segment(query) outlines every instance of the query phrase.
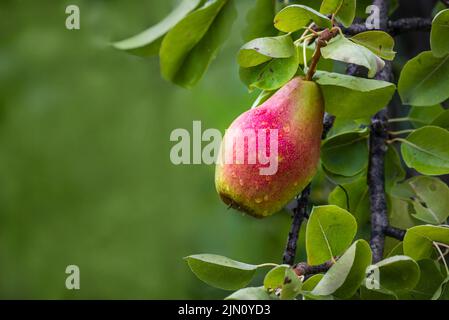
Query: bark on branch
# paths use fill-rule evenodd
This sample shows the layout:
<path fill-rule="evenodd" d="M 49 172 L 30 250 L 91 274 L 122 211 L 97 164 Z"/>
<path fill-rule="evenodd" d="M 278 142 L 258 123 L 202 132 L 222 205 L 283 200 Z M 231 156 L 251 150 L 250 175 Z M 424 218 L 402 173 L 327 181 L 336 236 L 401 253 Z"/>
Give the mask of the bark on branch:
<path fill-rule="evenodd" d="M 293 265 L 293 269 L 298 276 L 308 276 L 320 273 L 324 273 L 328 271 L 332 266 L 334 264 L 332 261 L 328 261 L 320 265 L 318 265 L 312 266 L 304 262 L 299 263 L 294 266 Z"/>
<path fill-rule="evenodd" d="M 384 230 L 386 236 L 388 236 L 394 238 L 398 240 L 403 241 L 406 231 L 401 229 L 390 226 L 387 226 Z"/>
<path fill-rule="evenodd" d="M 392 21 L 387 21 L 387 27 L 386 32 L 393 36 L 399 35 L 408 32 L 417 31 L 428 32 L 431 28 L 432 20 L 427 18 L 414 17 L 410 18 L 404 18 Z M 362 32 L 369 31 L 365 24 L 354 24 L 347 28 L 341 27 L 342 31 L 348 35 L 354 35 Z"/>
<path fill-rule="evenodd" d="M 284 252 L 283 259 L 283 264 L 293 265 L 295 260 L 297 244 L 298 237 L 301 226 L 305 218 L 307 211 L 308 201 L 310 194 L 311 188 L 309 184 L 302 192 L 297 201 L 297 205 L 293 212 L 293 218 L 290 232 L 289 233 L 286 247 Z"/>
<path fill-rule="evenodd" d="M 382 260 L 385 240 L 385 230 L 388 226 L 387 202 L 385 190 L 385 180 L 384 167 L 385 155 L 388 148 L 386 142 L 388 138 L 388 120 L 386 107 L 375 115 L 371 121 L 371 127 L 369 141 L 369 163 L 367 180 L 369 189 L 370 199 L 371 221 L 371 237 L 370 244 L 373 254 L 373 264 Z M 377 6 L 380 10 L 380 30 L 387 31 L 388 26 L 388 18 L 389 0 L 374 0 L 373 5 Z M 386 62 L 384 69 L 376 75 L 376 80 L 392 81 L 392 66 L 391 62 Z"/>

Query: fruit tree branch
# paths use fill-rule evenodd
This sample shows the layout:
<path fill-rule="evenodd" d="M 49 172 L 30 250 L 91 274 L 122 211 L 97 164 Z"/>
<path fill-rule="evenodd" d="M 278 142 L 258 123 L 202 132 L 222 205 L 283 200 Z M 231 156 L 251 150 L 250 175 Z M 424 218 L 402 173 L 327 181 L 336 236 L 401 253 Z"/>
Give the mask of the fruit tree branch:
<path fill-rule="evenodd" d="M 388 139 L 388 121 L 387 110 L 385 107 L 375 115 L 371 120 L 371 127 L 369 141 L 369 158 L 368 175 L 367 179 L 370 198 L 371 222 L 371 237 L 370 244 L 373 254 L 373 263 L 379 262 L 383 256 L 385 240 L 385 230 L 388 226 L 387 202 L 385 190 L 385 175 L 384 171 L 385 157 L 388 147 L 386 142 Z M 374 0 L 373 5 L 377 6 L 380 10 L 380 30 L 387 31 L 388 25 L 388 16 L 389 0 Z M 376 79 L 387 81 L 392 81 L 392 66 L 391 62 L 386 62 L 385 67 L 376 75 Z"/>
<path fill-rule="evenodd" d="M 401 229 L 396 228 L 391 226 L 387 226 L 384 230 L 386 236 L 388 236 L 394 238 L 398 240 L 403 241 L 406 231 Z"/>
<path fill-rule="evenodd" d="M 283 256 L 283 264 L 293 265 L 295 260 L 297 244 L 298 237 L 301 226 L 305 218 L 307 211 L 308 202 L 310 194 L 311 188 L 309 184 L 302 192 L 297 201 L 297 205 L 293 212 L 293 219 L 290 232 L 289 233 L 286 247 Z"/>
<path fill-rule="evenodd" d="M 392 21 L 388 21 L 386 30 L 390 35 L 394 36 L 402 34 L 408 32 L 417 31 L 421 31 L 426 32 L 430 31 L 431 27 L 432 20 L 427 18 L 413 17 L 409 18 L 404 18 Z M 347 28 L 340 26 L 343 32 L 348 35 L 354 35 L 362 32 L 369 31 L 365 24 L 354 24 Z"/>
<path fill-rule="evenodd" d="M 328 261 L 320 265 L 318 265 L 312 266 L 304 262 L 299 263 L 293 266 L 293 269 L 298 276 L 307 276 L 316 274 L 320 273 L 324 273 L 328 271 L 332 266 L 335 263 L 332 261 Z"/>

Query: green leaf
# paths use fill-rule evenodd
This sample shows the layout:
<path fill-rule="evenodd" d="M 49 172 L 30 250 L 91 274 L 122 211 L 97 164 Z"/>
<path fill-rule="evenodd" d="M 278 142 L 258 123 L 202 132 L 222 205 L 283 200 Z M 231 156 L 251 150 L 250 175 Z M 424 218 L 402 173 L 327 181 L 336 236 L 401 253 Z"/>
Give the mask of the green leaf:
<path fill-rule="evenodd" d="M 240 50 L 238 54 L 238 62 L 240 66 L 246 68 L 256 66 L 272 59 L 273 58 L 287 58 L 295 55 L 295 51 L 296 49 L 290 35 L 282 35 L 284 36 L 259 38 L 253 40 L 245 44 Z"/>
<path fill-rule="evenodd" d="M 433 56 L 432 52 L 427 51 L 420 54 L 416 57 L 408 61 L 403 68 L 398 83 L 398 90 L 403 103 L 404 104 L 416 106 L 428 106 L 437 104 L 442 102 L 449 98 L 449 69 L 449 55 L 439 58 Z"/>
<path fill-rule="evenodd" d="M 387 258 L 375 264 L 379 268 L 380 282 L 380 287 L 387 290 L 395 292 L 399 290 L 412 290 L 417 284 L 420 277 L 420 270 L 418 264 L 410 257 L 400 255 Z"/>
<path fill-rule="evenodd" d="M 305 27 L 312 21 L 317 25 L 324 28 L 331 28 L 332 26 L 331 20 L 324 15 L 306 6 L 300 5 L 290 5 L 279 12 L 275 17 L 274 22 L 274 26 L 279 30 L 285 32 L 293 32 Z"/>
<path fill-rule="evenodd" d="M 449 110 L 446 110 L 440 114 L 437 118 L 435 118 L 431 124 L 432 126 L 436 126 L 444 128 L 447 130 L 449 130 Z"/>
<path fill-rule="evenodd" d="M 329 198 L 328 200 L 329 204 L 335 205 L 344 208 L 354 215 L 357 221 L 359 227 L 365 224 L 369 221 L 370 213 L 369 191 L 367 186 L 366 177 L 362 177 L 357 180 L 353 182 L 341 185 L 342 186 L 336 186 L 333 191 L 329 194 Z M 346 207 L 349 205 L 349 208 Z"/>
<path fill-rule="evenodd" d="M 240 79 L 248 86 L 250 90 L 257 88 L 268 91 L 275 90 L 281 87 L 294 77 L 298 69 L 298 57 L 296 54 L 289 58 L 273 59 L 267 62 L 257 66 L 249 68 L 240 68 Z"/>
<path fill-rule="evenodd" d="M 366 268 L 370 265 L 372 257 L 370 248 L 368 244 L 365 240 L 358 240 L 346 251 L 330 269 L 316 286 L 311 293 L 314 295 L 323 296 L 333 295 L 343 299 L 352 297 L 360 286 L 365 278 L 366 274 Z"/>
<path fill-rule="evenodd" d="M 411 199 L 410 202 L 414 210 L 413 215 L 416 218 L 427 223 L 436 224 L 442 224 L 449 216 L 449 187 L 443 182 L 437 178 L 425 176 L 418 176 L 407 180 L 402 184 L 396 187 L 396 190 L 402 189 L 402 198 Z"/>
<path fill-rule="evenodd" d="M 431 126 L 427 126 L 416 130 L 409 135 L 402 144 L 401 149 L 404 160 L 408 167 L 415 169 L 422 174 L 431 175 L 440 175 L 449 173 L 449 149 L 448 147 L 449 135 L 448 131 L 439 127 Z"/>
<path fill-rule="evenodd" d="M 347 184 L 352 183 L 360 179 L 365 176 L 366 176 L 366 170 L 361 171 L 355 175 L 353 176 L 346 176 L 340 175 L 333 173 L 328 170 L 322 165 L 321 167 L 323 171 L 331 182 L 335 184 Z M 341 207 L 346 208 L 346 204 Z"/>
<path fill-rule="evenodd" d="M 157 24 L 142 32 L 130 38 L 117 42 L 113 43 L 113 46 L 118 49 L 126 51 L 141 56 L 149 56 L 157 54 L 159 50 L 162 41 L 162 37 L 180 21 L 190 12 L 196 8 L 200 4 L 201 0 L 183 0 L 168 16 Z"/>
<path fill-rule="evenodd" d="M 326 15 L 335 13 L 337 21 L 341 23 L 346 27 L 349 27 L 352 23 L 355 17 L 356 11 L 356 0 L 324 0 L 321 5 L 320 12 L 321 13 Z"/>
<path fill-rule="evenodd" d="M 325 140 L 321 149 L 321 160 L 325 168 L 331 172 L 339 175 L 348 176 L 353 176 L 366 168 L 368 164 L 368 130 L 362 131 L 355 131 L 339 134 Z"/>
<path fill-rule="evenodd" d="M 432 51 L 433 55 L 437 57 L 443 57 L 449 54 L 449 9 L 445 9 L 447 10 L 440 11 L 435 17 L 432 22 L 432 26 L 430 39 Z"/>
<path fill-rule="evenodd" d="M 399 155 L 395 148 L 388 148 L 385 158 L 385 188 L 387 193 L 391 192 L 390 191 L 397 182 L 405 179 L 406 173 L 402 166 L 401 160 Z"/>
<path fill-rule="evenodd" d="M 387 258 L 399 255 L 403 255 L 403 242 L 398 242 L 391 250 L 386 256 L 386 258 Z"/>
<path fill-rule="evenodd" d="M 416 226 L 408 229 L 405 235 L 403 243 L 404 250 L 404 254 L 408 256 L 417 261 L 420 260 L 430 258 L 435 249 L 434 250 L 433 242 L 438 242 L 446 244 L 449 244 L 449 228 L 442 226 L 424 225 Z"/>
<path fill-rule="evenodd" d="M 320 264 L 332 259 L 337 256 L 341 255 L 349 246 L 354 238 L 357 230 L 357 224 L 355 219 L 348 211 L 333 205 L 322 206 L 314 207 L 312 211 L 307 225 L 306 236 L 306 249 L 309 264 L 314 265 Z"/>
<path fill-rule="evenodd" d="M 161 72 L 164 78 L 184 87 L 190 88 L 199 81 L 202 76 L 230 31 L 231 25 L 236 16 L 235 8 L 232 1 L 224 0 L 212 0 L 205 3 L 202 7 L 191 13 L 181 21 L 167 34 L 162 42 L 160 53 Z"/>
<path fill-rule="evenodd" d="M 417 119 L 420 121 L 411 121 L 411 122 L 415 128 L 419 128 L 432 123 L 440 114 L 444 112 L 444 109 L 440 106 L 442 105 L 438 104 L 433 106 L 419 107 L 412 107 L 409 112 L 408 117 L 412 119 Z"/>
<path fill-rule="evenodd" d="M 386 106 L 391 99 L 395 91 L 395 85 L 391 83 L 383 81 L 366 79 L 336 73 L 320 72 L 316 73 L 315 77 L 316 81 L 321 87 L 325 101 L 326 111 L 342 119 L 358 119 L 371 116 Z"/>
<path fill-rule="evenodd" d="M 265 289 L 264 287 L 250 287 L 248 288 L 244 288 L 237 291 L 225 298 L 225 300 L 276 300 L 276 297 L 274 295 L 270 295 Z"/>
<path fill-rule="evenodd" d="M 394 39 L 387 33 L 382 31 L 375 30 L 371 31 L 368 31 L 357 34 L 349 39 L 354 42 L 365 47 L 378 56 L 386 60 L 392 60 L 395 58 L 396 52 L 393 51 L 394 45 Z"/>
<path fill-rule="evenodd" d="M 389 218 L 390 224 L 398 228 L 405 229 L 415 226 L 421 223 L 415 219 L 411 216 L 411 205 L 408 200 L 392 195 L 395 188 L 394 187 L 391 191 L 392 194 L 388 194 L 387 198 L 387 202 Z M 403 251 L 400 253 L 403 254 Z"/>
<path fill-rule="evenodd" d="M 285 270 L 284 281 L 281 292 L 280 297 L 281 300 L 291 300 L 293 299 L 300 294 L 302 285 L 302 281 L 301 280 L 294 271 L 290 268 L 289 268 Z"/>
<path fill-rule="evenodd" d="M 207 254 L 199 254 L 197 255 L 192 255 L 185 258 L 191 270 L 200 280 L 214 287 L 226 290 L 236 290 L 246 286 L 252 279 L 258 267 L 258 266 L 239 262 L 222 256 Z"/>
<path fill-rule="evenodd" d="M 435 292 L 431 299 L 433 300 L 437 300 L 443 298 L 443 300 L 447 300 L 447 297 L 446 298 L 442 297 L 448 289 L 449 277 L 449 275 L 447 275 Z M 445 294 L 447 295 L 447 293 Z"/>
<path fill-rule="evenodd" d="M 326 59 L 330 59 L 358 65 L 366 67 L 368 70 L 368 76 L 371 78 L 375 76 L 385 66 L 385 62 L 365 47 L 357 44 L 351 41 L 343 36 L 339 35 L 330 41 L 327 46 L 321 48 L 321 54 Z"/>
<path fill-rule="evenodd" d="M 248 12 L 246 17 L 247 25 L 243 33 L 243 37 L 246 42 L 256 38 L 259 38 L 265 36 L 273 36 L 277 34 L 277 30 L 273 27 L 273 21 L 275 14 L 275 1 L 271 0 L 256 0 L 255 4 Z"/>
<path fill-rule="evenodd" d="M 355 131 L 362 131 L 366 129 L 362 128 L 361 127 L 360 123 L 354 120 L 341 118 L 335 118 L 334 123 L 331 129 L 328 133 L 327 137 L 329 138 L 335 135 L 346 132 Z"/>
<path fill-rule="evenodd" d="M 398 299 L 396 295 L 390 292 L 389 292 L 382 290 L 372 290 L 368 289 L 364 286 L 360 286 L 360 296 L 361 300 L 396 300 Z"/>
<path fill-rule="evenodd" d="M 282 287 L 284 283 L 286 271 L 290 266 L 288 265 L 279 265 L 270 270 L 266 275 L 264 279 L 264 287 L 268 290 L 274 290 Z"/>
<path fill-rule="evenodd" d="M 429 259 L 425 259 L 418 262 L 420 270 L 420 276 L 418 284 L 411 290 L 404 292 L 400 293 L 400 299 L 405 300 L 428 300 L 433 298 L 438 293 L 439 289 L 444 280 L 443 276 L 437 262 Z"/>
<path fill-rule="evenodd" d="M 309 291 L 311 292 L 321 280 L 324 276 L 324 274 L 316 274 L 312 276 L 305 281 L 304 282 L 302 288 L 303 291 Z"/>

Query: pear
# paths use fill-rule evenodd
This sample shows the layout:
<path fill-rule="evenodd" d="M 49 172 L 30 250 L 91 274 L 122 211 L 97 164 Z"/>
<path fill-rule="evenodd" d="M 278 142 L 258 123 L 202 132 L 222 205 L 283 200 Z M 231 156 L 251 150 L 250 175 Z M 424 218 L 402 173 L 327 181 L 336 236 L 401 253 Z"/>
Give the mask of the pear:
<path fill-rule="evenodd" d="M 259 107 L 249 110 L 242 114 L 230 125 L 223 138 L 215 174 L 215 183 L 218 194 L 225 203 L 231 207 L 255 217 L 261 218 L 269 216 L 279 211 L 309 184 L 316 172 L 320 155 L 321 138 L 323 127 L 324 103 L 320 89 L 316 83 L 297 77 L 292 79 Z M 275 163 L 267 162 L 267 157 Z"/>

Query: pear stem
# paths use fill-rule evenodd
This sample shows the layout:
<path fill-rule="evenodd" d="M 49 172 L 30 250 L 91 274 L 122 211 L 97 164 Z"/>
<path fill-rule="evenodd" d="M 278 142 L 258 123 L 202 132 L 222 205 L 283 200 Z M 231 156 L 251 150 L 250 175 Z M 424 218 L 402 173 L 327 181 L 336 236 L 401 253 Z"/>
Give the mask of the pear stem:
<path fill-rule="evenodd" d="M 318 63 L 321 57 L 321 48 L 327 45 L 328 40 L 329 41 L 337 35 L 338 35 L 340 30 L 338 27 L 334 27 L 331 29 L 326 29 L 322 31 L 317 39 L 317 43 L 316 47 L 309 70 L 308 71 L 305 79 L 306 81 L 310 81 L 312 80 L 317 68 Z"/>

